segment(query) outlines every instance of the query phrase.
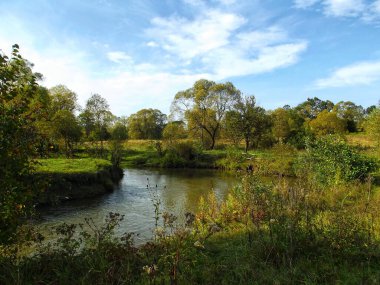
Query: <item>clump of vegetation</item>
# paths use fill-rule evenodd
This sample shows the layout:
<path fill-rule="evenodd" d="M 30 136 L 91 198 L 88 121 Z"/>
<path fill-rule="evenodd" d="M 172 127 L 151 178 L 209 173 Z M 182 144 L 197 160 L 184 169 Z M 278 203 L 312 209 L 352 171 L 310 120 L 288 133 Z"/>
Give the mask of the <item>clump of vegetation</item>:
<path fill-rule="evenodd" d="M 105 167 L 111 166 L 111 162 L 107 160 L 101 159 L 92 158 L 70 159 L 59 158 L 55 159 L 43 159 L 37 160 L 38 164 L 36 164 L 36 172 L 43 173 L 94 173 L 101 170 Z"/>
<path fill-rule="evenodd" d="M 311 176 L 316 183 L 323 185 L 333 185 L 342 182 L 347 182 L 357 180 L 363 181 L 368 178 L 369 175 L 377 169 L 378 165 L 374 159 L 365 157 L 357 152 L 354 148 L 350 146 L 344 141 L 338 137 L 331 136 L 329 137 L 322 138 L 308 144 L 305 154 L 300 156 L 298 162 L 296 171 L 299 177 Z"/>

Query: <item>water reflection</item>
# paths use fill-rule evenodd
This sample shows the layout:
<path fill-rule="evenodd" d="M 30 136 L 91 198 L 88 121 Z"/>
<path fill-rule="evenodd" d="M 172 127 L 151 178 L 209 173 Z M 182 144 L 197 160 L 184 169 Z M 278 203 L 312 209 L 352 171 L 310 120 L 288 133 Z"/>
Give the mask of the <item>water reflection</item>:
<path fill-rule="evenodd" d="M 218 199 L 223 199 L 226 195 L 229 189 L 235 185 L 238 179 L 231 174 L 210 170 L 187 169 L 161 170 L 133 169 L 125 169 L 124 176 L 118 187 L 114 192 L 98 197 L 90 199 L 74 201 L 70 201 L 56 206 L 43 209 L 41 212 L 42 219 L 39 224 L 41 229 L 46 230 L 62 222 L 71 223 L 83 223 L 84 217 L 89 217 L 93 219 L 96 224 L 102 223 L 109 212 L 117 212 L 125 215 L 125 218 L 121 225 L 119 232 L 134 232 L 139 235 L 137 238 L 137 242 L 146 240 L 151 238 L 154 225 L 154 206 L 152 200 L 152 191 L 156 192 L 161 202 L 161 210 L 171 212 L 181 218 L 184 218 L 184 213 L 188 211 L 195 212 L 200 198 L 214 191 Z"/>

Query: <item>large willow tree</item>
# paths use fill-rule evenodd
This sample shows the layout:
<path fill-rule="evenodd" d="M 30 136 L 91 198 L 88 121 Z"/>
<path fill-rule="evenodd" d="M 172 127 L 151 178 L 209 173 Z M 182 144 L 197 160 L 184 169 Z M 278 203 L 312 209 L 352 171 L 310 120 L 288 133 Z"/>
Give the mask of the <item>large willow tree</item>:
<path fill-rule="evenodd" d="M 214 148 L 217 136 L 226 113 L 229 110 L 238 102 L 241 96 L 241 92 L 230 82 L 224 83 L 217 83 L 203 79 L 201 79 L 194 83 L 193 87 L 184 91 L 180 91 L 176 95 L 172 105 L 172 111 L 187 122 L 188 127 L 193 130 L 199 130 L 202 134 L 202 140 L 204 135 L 210 139 L 210 149 Z"/>

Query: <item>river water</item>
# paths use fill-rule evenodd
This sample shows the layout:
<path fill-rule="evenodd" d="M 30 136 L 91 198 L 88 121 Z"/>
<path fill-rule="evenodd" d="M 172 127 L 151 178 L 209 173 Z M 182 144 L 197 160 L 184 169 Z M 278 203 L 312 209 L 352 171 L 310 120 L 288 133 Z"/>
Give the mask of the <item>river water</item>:
<path fill-rule="evenodd" d="M 125 169 L 123 178 L 116 189 L 111 193 L 85 200 L 69 201 L 53 206 L 41 209 L 41 218 L 38 222 L 38 226 L 42 232 L 46 232 L 53 227 L 63 222 L 70 223 L 83 223 L 85 218 L 92 218 L 95 224 L 101 225 L 109 212 L 116 212 L 125 215 L 118 232 L 132 232 L 136 234 L 135 241 L 139 243 L 149 240 L 152 236 L 154 225 L 154 201 L 160 201 L 160 212 L 167 211 L 177 216 L 181 222 L 186 212 L 196 212 L 198 203 L 201 196 L 205 196 L 213 191 L 219 200 L 224 199 L 228 191 L 240 180 L 235 176 L 221 171 L 197 169 Z"/>

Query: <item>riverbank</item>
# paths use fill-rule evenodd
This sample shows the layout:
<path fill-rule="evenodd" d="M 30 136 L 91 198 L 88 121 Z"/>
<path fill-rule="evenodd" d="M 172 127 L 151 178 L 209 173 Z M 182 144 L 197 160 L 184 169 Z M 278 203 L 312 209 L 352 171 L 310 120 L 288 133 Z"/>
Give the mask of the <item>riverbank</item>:
<path fill-rule="evenodd" d="M 42 159 L 37 161 L 36 175 L 41 177 L 48 184 L 45 191 L 39 194 L 37 201 L 39 205 L 52 205 L 63 201 L 87 198 L 92 197 L 113 191 L 115 184 L 119 182 L 123 175 L 122 169 L 113 166 L 109 161 L 101 159 L 84 158 L 78 159 L 65 159 Z"/>
<path fill-rule="evenodd" d="M 378 210 L 379 196 L 373 193 L 368 197 L 368 185 L 353 183 L 337 185 L 332 187 L 316 188 L 306 181 L 300 181 L 298 185 L 290 186 L 284 181 L 271 185 L 260 183 L 255 176 L 245 176 L 224 202 L 218 202 L 214 194 L 207 195 L 201 201 L 196 215 L 187 214 L 185 225 L 179 225 L 175 216 L 168 213 L 155 214 L 159 221 L 153 241 L 135 247 L 132 234 L 117 236 L 113 234 L 124 217 L 114 213 L 109 215 L 103 225 L 93 225 L 86 231 L 79 225 L 63 225 L 56 228 L 57 242 L 50 247 L 39 246 L 35 255 L 17 259 L 5 256 L 1 260 L 0 284 L 52 283 L 69 284 L 79 283 L 84 284 L 380 284 L 380 218 Z M 92 222 L 84 220 L 84 224 Z"/>

